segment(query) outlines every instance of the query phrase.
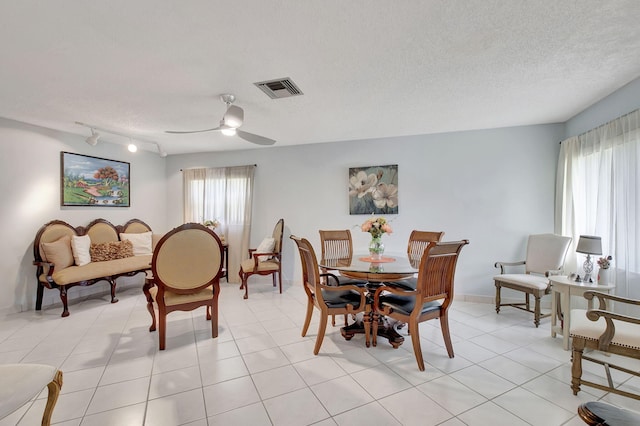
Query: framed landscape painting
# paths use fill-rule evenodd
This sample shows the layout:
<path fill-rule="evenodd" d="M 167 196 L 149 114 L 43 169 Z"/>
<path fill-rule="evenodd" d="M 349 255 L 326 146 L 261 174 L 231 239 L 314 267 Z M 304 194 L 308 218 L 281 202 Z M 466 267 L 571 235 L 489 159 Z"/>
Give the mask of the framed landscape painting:
<path fill-rule="evenodd" d="M 130 163 L 66 152 L 61 152 L 61 206 L 90 206 L 113 207 L 130 207 Z"/>
<path fill-rule="evenodd" d="M 398 214 L 398 165 L 387 165 L 383 166 L 372 166 L 349 168 L 349 207 L 351 215 L 368 214 Z"/>

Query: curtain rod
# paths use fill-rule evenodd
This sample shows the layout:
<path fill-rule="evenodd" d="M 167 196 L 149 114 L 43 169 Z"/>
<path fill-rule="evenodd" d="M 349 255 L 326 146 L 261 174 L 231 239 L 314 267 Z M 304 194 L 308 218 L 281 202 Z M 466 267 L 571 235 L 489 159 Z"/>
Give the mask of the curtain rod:
<path fill-rule="evenodd" d="M 257 164 L 252 164 L 254 165 L 249 165 L 231 166 L 227 166 L 230 167 L 239 167 L 252 166 L 257 167 Z M 192 167 L 194 168 L 184 169 L 179 169 L 179 171 L 189 170 L 194 169 L 203 168 L 201 167 Z"/>
<path fill-rule="evenodd" d="M 577 137 L 578 137 L 582 136 L 606 126 L 612 124 L 614 121 L 619 120 L 637 112 L 640 111 L 640 109 L 637 109 L 622 115 L 596 127 L 584 132 L 577 135 Z M 560 144 L 563 142 L 561 141 L 558 143 Z M 567 137 L 565 140 L 568 139 Z"/>

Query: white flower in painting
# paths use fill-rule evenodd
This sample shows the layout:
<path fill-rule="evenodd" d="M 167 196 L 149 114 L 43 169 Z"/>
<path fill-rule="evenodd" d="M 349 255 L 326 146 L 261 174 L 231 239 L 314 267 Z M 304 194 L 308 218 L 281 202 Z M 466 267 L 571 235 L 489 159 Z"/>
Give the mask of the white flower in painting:
<path fill-rule="evenodd" d="M 380 183 L 375 188 L 372 193 L 373 200 L 376 207 L 381 209 L 387 206 L 390 208 L 395 208 L 398 204 L 398 189 L 396 185 L 392 184 L 388 184 Z"/>
<path fill-rule="evenodd" d="M 377 182 L 377 177 L 373 174 L 368 175 L 363 171 L 359 171 L 356 175 L 352 175 L 349 180 L 349 196 L 352 197 L 357 195 L 359 199 L 363 197 L 368 193 L 373 191 Z"/>

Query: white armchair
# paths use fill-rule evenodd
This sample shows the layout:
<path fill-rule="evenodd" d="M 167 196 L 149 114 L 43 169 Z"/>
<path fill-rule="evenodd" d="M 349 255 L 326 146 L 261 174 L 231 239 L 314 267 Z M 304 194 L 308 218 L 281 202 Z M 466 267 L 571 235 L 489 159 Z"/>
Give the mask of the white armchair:
<path fill-rule="evenodd" d="M 499 313 L 502 306 L 511 306 L 534 314 L 534 323 L 537 328 L 541 319 L 551 314 L 541 315 L 540 302 L 542 296 L 549 294 L 551 289 L 548 277 L 562 273 L 565 257 L 572 238 L 553 234 L 529 235 L 527 249 L 526 260 L 515 262 L 496 262 L 494 266 L 500 269 L 500 275 L 494 276 L 496 291 L 496 312 Z M 517 303 L 501 303 L 501 291 L 503 287 L 525 293 L 525 301 Z M 507 274 L 507 268 L 524 266 L 524 273 L 513 273 Z M 534 310 L 530 306 L 530 294 L 535 298 Z"/>

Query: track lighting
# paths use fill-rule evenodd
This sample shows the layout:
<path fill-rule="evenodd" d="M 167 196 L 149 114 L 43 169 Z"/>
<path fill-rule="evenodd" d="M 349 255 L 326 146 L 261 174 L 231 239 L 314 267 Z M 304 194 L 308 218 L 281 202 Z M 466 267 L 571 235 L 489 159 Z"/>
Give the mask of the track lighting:
<path fill-rule="evenodd" d="M 101 135 L 98 133 L 92 128 L 91 129 L 91 136 L 89 136 L 86 140 L 87 143 L 92 146 L 96 146 L 99 138 L 100 138 Z"/>
<path fill-rule="evenodd" d="M 76 121 L 75 124 L 89 128 L 91 131 L 91 135 L 85 140 L 89 145 L 94 146 L 97 144 L 98 140 L 102 135 L 96 131 L 108 134 L 116 135 L 128 139 L 127 147 L 129 151 L 133 153 L 137 151 L 140 143 L 143 149 L 149 144 L 155 144 L 158 148 L 158 154 L 163 158 L 167 156 L 167 153 L 161 149 L 160 145 L 156 142 L 143 140 L 134 135 L 123 133 L 118 131 L 101 128 L 97 126 Z M 111 142 L 122 144 L 122 141 L 110 141 Z M 134 143 L 133 139 L 134 137 L 138 145 Z"/>

